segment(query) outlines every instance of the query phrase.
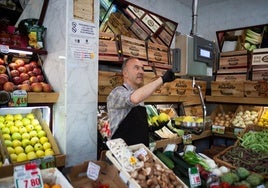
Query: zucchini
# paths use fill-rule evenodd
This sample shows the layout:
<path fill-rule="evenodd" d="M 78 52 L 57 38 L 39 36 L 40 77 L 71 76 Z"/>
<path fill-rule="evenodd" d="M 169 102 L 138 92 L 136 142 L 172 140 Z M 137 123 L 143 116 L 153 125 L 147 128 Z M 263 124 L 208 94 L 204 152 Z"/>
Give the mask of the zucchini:
<path fill-rule="evenodd" d="M 169 169 L 173 169 L 175 166 L 174 162 L 168 157 L 163 153 L 158 150 L 155 150 L 154 154 L 166 165 Z"/>

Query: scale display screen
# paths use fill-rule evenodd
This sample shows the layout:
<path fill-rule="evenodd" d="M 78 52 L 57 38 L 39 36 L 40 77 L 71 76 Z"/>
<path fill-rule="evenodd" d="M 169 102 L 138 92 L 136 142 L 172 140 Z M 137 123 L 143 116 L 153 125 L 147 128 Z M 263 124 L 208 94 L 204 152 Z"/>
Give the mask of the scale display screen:
<path fill-rule="evenodd" d="M 203 49 L 200 48 L 199 52 L 201 53 L 199 53 L 201 57 L 210 58 L 211 58 L 211 52 L 207 50 Z"/>
<path fill-rule="evenodd" d="M 214 44 L 212 42 L 200 37 L 196 36 L 194 36 L 194 60 L 199 61 L 197 62 L 207 63 L 208 65 L 212 65 L 213 63 L 214 57 L 213 53 L 214 49 Z"/>

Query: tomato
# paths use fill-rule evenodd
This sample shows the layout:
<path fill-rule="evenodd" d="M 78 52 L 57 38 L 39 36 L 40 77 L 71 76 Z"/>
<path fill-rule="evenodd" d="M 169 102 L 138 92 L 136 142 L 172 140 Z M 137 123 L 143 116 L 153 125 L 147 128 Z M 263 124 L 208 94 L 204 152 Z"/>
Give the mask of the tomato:
<path fill-rule="evenodd" d="M 231 188 L 231 185 L 230 184 L 226 182 L 222 182 L 221 184 L 220 182 L 220 187 L 223 188 Z"/>

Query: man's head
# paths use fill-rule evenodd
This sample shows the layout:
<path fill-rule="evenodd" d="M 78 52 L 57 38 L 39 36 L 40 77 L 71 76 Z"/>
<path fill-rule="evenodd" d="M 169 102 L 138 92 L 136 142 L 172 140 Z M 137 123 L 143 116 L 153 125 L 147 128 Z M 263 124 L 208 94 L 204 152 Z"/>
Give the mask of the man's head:
<path fill-rule="evenodd" d="M 122 71 L 125 84 L 126 83 L 133 87 L 135 89 L 136 89 L 142 86 L 144 83 L 143 75 L 144 73 L 143 63 L 136 58 L 129 58 L 125 60 L 122 65 Z"/>

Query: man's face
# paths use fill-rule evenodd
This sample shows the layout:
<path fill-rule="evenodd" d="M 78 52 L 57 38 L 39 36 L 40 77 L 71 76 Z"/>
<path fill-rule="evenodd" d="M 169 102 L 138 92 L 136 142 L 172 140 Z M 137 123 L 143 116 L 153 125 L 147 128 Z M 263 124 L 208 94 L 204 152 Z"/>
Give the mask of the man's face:
<path fill-rule="evenodd" d="M 144 81 L 143 77 L 144 71 L 143 64 L 137 59 L 131 59 L 126 65 L 126 66 L 123 73 L 126 81 L 128 83 L 133 87 L 139 87 L 143 85 Z"/>

